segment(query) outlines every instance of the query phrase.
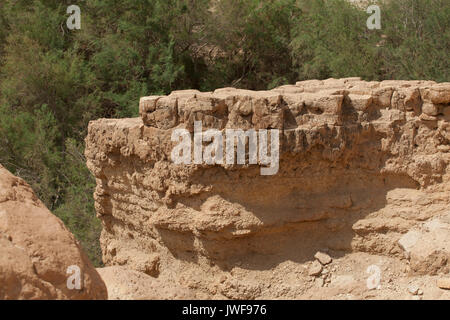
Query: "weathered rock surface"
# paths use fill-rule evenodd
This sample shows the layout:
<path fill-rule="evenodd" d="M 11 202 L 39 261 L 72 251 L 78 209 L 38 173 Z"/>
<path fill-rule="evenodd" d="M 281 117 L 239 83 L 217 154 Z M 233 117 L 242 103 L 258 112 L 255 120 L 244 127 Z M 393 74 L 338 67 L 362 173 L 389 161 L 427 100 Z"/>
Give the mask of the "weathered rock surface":
<path fill-rule="evenodd" d="M 393 258 L 404 275 L 435 275 L 449 273 L 448 229 L 434 226 L 448 218 L 450 199 L 450 83 L 437 84 L 431 81 L 397 81 L 365 82 L 357 78 L 304 81 L 267 91 L 256 92 L 229 88 L 203 93 L 194 90 L 173 92 L 170 96 L 143 97 L 140 106 L 141 117 L 133 119 L 101 119 L 90 123 L 86 144 L 88 166 L 97 179 L 96 210 L 104 225 L 101 240 L 104 261 L 108 265 L 125 266 L 162 279 L 171 277 L 175 284 L 194 290 L 199 298 L 287 298 L 316 297 L 309 293 L 308 270 L 304 265 L 314 260 L 314 254 L 326 248 L 333 265 L 350 254 L 362 253 Z M 171 132 L 177 128 L 184 128 L 192 132 L 194 121 L 201 121 L 204 129 L 280 129 L 280 162 L 278 174 L 261 177 L 259 165 L 176 165 L 169 159 L 176 142 L 171 142 Z M 428 234 L 426 251 L 418 252 L 426 245 L 416 241 L 410 248 L 403 246 L 405 234 L 415 231 Z M 340 280 L 346 286 L 357 281 L 357 293 L 365 284 L 365 268 L 361 276 L 342 274 Z M 332 284 L 321 278 L 324 288 Z"/>
<path fill-rule="evenodd" d="M 107 299 L 107 293 L 105 285 L 71 233 L 65 227 L 61 221 L 51 213 L 35 195 L 30 187 L 21 179 L 14 176 L 0 165 L 0 300 L 7 299 Z M 80 268 L 81 289 L 70 290 L 67 285 L 71 273 L 67 274 L 69 266 L 76 266 Z"/>
<path fill-rule="evenodd" d="M 410 261 L 412 270 L 417 273 L 426 274 L 436 274 L 440 271 L 445 271 L 447 274 L 450 270 L 450 212 L 442 217 L 431 219 L 423 224 L 419 224 L 400 238 L 399 243 L 404 250 L 407 257 Z"/>
<path fill-rule="evenodd" d="M 196 299 L 195 293 L 188 289 L 174 284 L 168 279 L 163 280 L 154 278 L 144 273 L 129 269 L 127 267 L 119 266 L 114 266 L 97 269 L 108 289 L 108 298 L 111 300 L 171 300 L 175 299 L 188 300 Z"/>
<path fill-rule="evenodd" d="M 438 279 L 437 283 L 438 287 L 443 289 L 450 290 L 450 278 L 441 278 L 443 279 Z"/>

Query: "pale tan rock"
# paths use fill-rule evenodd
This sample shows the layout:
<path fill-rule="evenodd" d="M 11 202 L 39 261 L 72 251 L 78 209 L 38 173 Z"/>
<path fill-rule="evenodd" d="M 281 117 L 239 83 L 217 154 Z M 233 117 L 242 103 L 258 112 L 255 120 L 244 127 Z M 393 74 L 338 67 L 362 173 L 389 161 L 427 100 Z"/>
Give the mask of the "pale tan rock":
<path fill-rule="evenodd" d="M 449 104 L 450 102 L 450 83 L 442 83 L 440 84 L 436 84 L 430 87 L 425 87 L 421 89 L 421 94 L 424 101 L 429 101 L 435 104 Z"/>
<path fill-rule="evenodd" d="M 437 116 L 439 113 L 439 109 L 437 105 L 430 103 L 426 103 L 422 106 L 422 110 L 426 115 L 431 116 Z"/>
<path fill-rule="evenodd" d="M 422 104 L 422 99 L 419 88 L 416 83 L 412 82 L 411 84 L 406 84 L 402 85 L 392 88 L 393 92 L 390 106 L 395 109 L 403 111 L 415 111 L 416 113 L 420 113 L 420 108 Z"/>
<path fill-rule="evenodd" d="M 420 289 L 417 285 L 413 284 L 410 284 L 408 287 L 408 292 L 413 295 L 418 295 Z"/>
<path fill-rule="evenodd" d="M 450 290 L 450 278 L 441 278 L 437 280 L 437 286 L 442 289 Z"/>
<path fill-rule="evenodd" d="M 366 111 L 370 106 L 373 100 L 371 95 L 361 95 L 349 94 L 348 97 L 350 101 L 350 103 L 356 110 L 361 111 Z"/>
<path fill-rule="evenodd" d="M 419 118 L 421 119 L 419 120 L 426 121 L 435 121 L 439 119 L 435 116 L 428 115 L 424 113 L 422 114 L 421 114 Z"/>
<path fill-rule="evenodd" d="M 0 299 L 107 299 L 107 294 L 105 285 L 76 240 L 59 219 L 49 212 L 37 198 L 30 187 L 21 179 L 14 176 L 0 165 Z M 81 288 L 71 290 L 67 284 L 70 277 L 73 273 L 69 267 L 74 266 L 79 267 Z"/>
<path fill-rule="evenodd" d="M 383 87 L 385 88 L 376 89 L 372 91 L 373 100 L 374 102 L 378 107 L 383 109 L 389 107 L 391 104 L 391 100 L 393 93 L 393 88 L 389 87 Z"/>
<path fill-rule="evenodd" d="M 360 285 L 353 275 L 340 275 L 331 280 L 331 282 L 332 286 L 336 287 L 342 292 L 346 292 L 344 293 L 350 292 L 355 288 L 359 286 Z"/>
<path fill-rule="evenodd" d="M 420 106 L 422 102 L 419 89 L 415 88 L 410 88 L 412 89 L 408 89 L 404 90 L 404 102 L 405 109 L 409 111 L 418 109 Z"/>
<path fill-rule="evenodd" d="M 146 272 L 162 279 L 173 278 L 175 282 L 194 291 L 201 298 L 259 299 L 313 297 L 339 292 L 333 285 L 334 272 L 318 290 L 310 280 L 309 270 L 314 254 L 327 247 L 335 265 L 339 258 L 363 253 L 390 257 L 397 262 L 396 271 L 407 276 L 434 276 L 449 269 L 446 232 L 441 229 L 431 232 L 435 223 L 426 224 L 444 216 L 450 203 L 450 154 L 447 150 L 450 143 L 450 120 L 444 117 L 447 109 L 445 86 L 429 81 L 398 81 L 366 82 L 359 79 L 328 79 L 305 81 L 267 91 L 255 91 L 225 88 L 206 93 L 187 91 L 173 93 L 167 98 L 177 100 L 177 122 L 172 122 L 172 114 L 162 114 L 158 122 L 148 122 L 148 115 L 157 112 L 156 102 L 153 110 L 153 98 L 148 98 L 148 112 L 135 119 L 100 119 L 90 123 L 85 152 L 88 166 L 97 179 L 95 197 L 96 209 L 104 224 L 101 240 L 104 261 L 108 266 L 121 265 L 134 270 Z M 278 174 L 261 177 L 259 165 L 175 165 L 170 159 L 175 142 L 170 141 L 174 128 L 192 129 L 193 121 L 202 121 L 203 130 L 212 129 L 278 129 L 280 134 L 280 164 Z M 348 261 L 349 270 L 343 270 L 344 275 L 352 274 L 355 281 L 350 281 L 345 291 L 357 298 L 372 298 L 366 295 L 387 294 L 383 289 L 366 293 L 367 267 L 378 262 Z M 439 113 L 432 117 L 422 111 L 422 105 L 438 103 Z M 418 231 L 417 241 L 408 243 L 403 237 L 411 230 Z M 405 299 L 409 298 L 406 281 L 395 293 Z M 426 300 L 429 288 L 420 283 Z M 161 106 L 161 110 L 171 110 L 170 106 Z M 218 281 L 225 275 L 226 281 Z"/>
<path fill-rule="evenodd" d="M 319 276 L 321 273 L 323 269 L 322 265 L 317 261 L 314 261 L 310 267 L 308 271 L 310 276 Z"/>
<path fill-rule="evenodd" d="M 411 250 L 417 243 L 419 241 L 422 234 L 417 231 L 413 230 L 408 232 L 400 238 L 399 243 L 403 250 L 405 250 L 409 255 Z"/>
<path fill-rule="evenodd" d="M 335 94 L 331 95 L 327 94 L 313 94 L 305 96 L 304 104 L 306 108 L 313 112 L 325 113 L 326 114 L 339 114 L 342 112 L 342 108 L 344 96 L 339 94 Z"/>
<path fill-rule="evenodd" d="M 317 252 L 314 256 L 322 265 L 326 265 L 332 262 L 332 258 L 327 254 L 322 252 Z"/>
<path fill-rule="evenodd" d="M 413 271 L 423 274 L 436 274 L 439 272 L 449 272 L 448 262 L 450 259 L 450 225 L 444 218 L 436 218 L 428 221 L 423 225 L 421 230 L 412 230 L 407 233 L 399 240 L 399 244 L 405 252 L 410 261 Z"/>

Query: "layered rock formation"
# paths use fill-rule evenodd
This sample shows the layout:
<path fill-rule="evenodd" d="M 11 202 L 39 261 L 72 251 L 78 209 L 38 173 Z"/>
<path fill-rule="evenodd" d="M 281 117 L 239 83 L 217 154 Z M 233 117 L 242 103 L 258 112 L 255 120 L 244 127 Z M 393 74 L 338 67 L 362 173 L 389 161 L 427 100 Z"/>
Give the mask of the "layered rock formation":
<path fill-rule="evenodd" d="M 107 299 L 107 293 L 105 285 L 74 237 L 57 217 L 53 216 L 23 180 L 14 176 L 0 165 L 0 300 L 13 299 Z M 71 275 L 79 276 L 73 272 L 79 271 L 80 280 L 70 279 Z"/>
<path fill-rule="evenodd" d="M 104 225 L 101 240 L 104 261 L 108 265 L 124 266 L 193 290 L 199 298 L 304 298 L 311 287 L 307 268 L 318 250 L 326 251 L 336 261 L 353 252 L 391 258 L 405 266 L 405 274 L 437 275 L 449 272 L 449 225 L 445 225 L 450 213 L 450 83 L 437 84 L 431 81 L 398 81 L 366 82 L 356 78 L 305 81 L 267 91 L 257 92 L 227 88 L 205 93 L 193 90 L 174 92 L 168 95 L 141 98 L 139 119 L 101 119 L 90 123 L 86 146 L 88 166 L 97 179 L 96 210 Z M 280 129 L 280 161 L 278 174 L 262 177 L 259 165 L 200 164 L 178 165 L 171 161 L 171 153 L 177 142 L 170 140 L 173 130 L 183 128 L 193 133 L 195 121 L 201 121 L 204 130 L 248 129 Z M 425 250 L 423 241 L 406 241 L 416 236 L 403 237 L 410 231 L 429 233 L 431 229 L 423 224 L 435 221 Z"/>

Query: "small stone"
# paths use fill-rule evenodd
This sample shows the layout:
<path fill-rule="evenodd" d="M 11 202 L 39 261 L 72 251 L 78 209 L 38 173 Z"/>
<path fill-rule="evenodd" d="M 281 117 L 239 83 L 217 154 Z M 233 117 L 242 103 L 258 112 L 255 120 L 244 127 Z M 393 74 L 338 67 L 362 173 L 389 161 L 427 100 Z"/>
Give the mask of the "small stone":
<path fill-rule="evenodd" d="M 244 101 L 240 103 L 239 107 L 239 111 L 242 116 L 247 116 L 251 114 L 252 112 L 252 105 L 251 101 Z"/>
<path fill-rule="evenodd" d="M 405 95 L 404 101 L 405 109 L 409 111 L 411 111 L 415 109 L 420 107 L 421 101 L 420 91 L 416 88 L 411 88 L 413 89 L 406 89 L 404 93 Z"/>
<path fill-rule="evenodd" d="M 405 234 L 400 238 L 398 242 L 400 246 L 408 255 L 408 258 L 412 249 L 416 244 L 419 240 L 421 236 L 421 233 L 415 230 L 411 230 Z"/>
<path fill-rule="evenodd" d="M 373 97 L 370 95 L 364 95 L 348 94 L 348 97 L 352 106 L 357 110 L 362 111 L 366 111 L 370 106 L 373 101 Z"/>
<path fill-rule="evenodd" d="M 418 291 L 418 295 L 422 296 L 424 292 L 420 289 Z"/>
<path fill-rule="evenodd" d="M 320 252 L 317 252 L 314 257 L 323 265 L 326 265 L 332 262 L 332 259 L 328 254 Z"/>
<path fill-rule="evenodd" d="M 319 262 L 315 261 L 314 261 L 310 267 L 308 272 L 310 276 L 319 276 L 321 273 L 323 269 L 322 265 Z"/>
<path fill-rule="evenodd" d="M 417 295 L 419 291 L 420 290 L 418 286 L 413 284 L 410 284 L 408 287 L 408 289 L 409 293 L 413 295 Z"/>
<path fill-rule="evenodd" d="M 440 278 L 442 279 L 438 279 L 437 284 L 438 287 L 442 289 L 450 290 L 450 278 Z"/>
<path fill-rule="evenodd" d="M 437 117 L 428 115 L 424 113 L 423 113 L 419 116 L 420 120 L 425 121 L 436 121 L 437 119 Z"/>
<path fill-rule="evenodd" d="M 424 103 L 422 107 L 422 112 L 426 114 L 426 115 L 433 116 L 437 116 L 439 113 L 439 109 L 437 105 L 430 103 Z"/>
<path fill-rule="evenodd" d="M 422 300 L 422 297 L 420 296 L 414 295 L 412 298 L 412 300 Z"/>

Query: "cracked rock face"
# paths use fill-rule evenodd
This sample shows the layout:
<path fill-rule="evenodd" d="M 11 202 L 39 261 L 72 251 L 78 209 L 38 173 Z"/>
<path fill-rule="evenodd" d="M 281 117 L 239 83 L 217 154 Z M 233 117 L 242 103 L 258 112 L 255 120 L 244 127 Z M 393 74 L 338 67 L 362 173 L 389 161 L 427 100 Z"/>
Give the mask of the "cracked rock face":
<path fill-rule="evenodd" d="M 298 275 L 308 273 L 301 265 L 313 260 L 316 252 L 326 248 L 333 259 L 355 251 L 406 259 L 412 258 L 399 243 L 402 236 L 421 223 L 447 214 L 450 202 L 450 83 L 437 83 L 430 81 L 396 81 L 366 82 L 356 78 L 303 81 L 271 90 L 258 92 L 228 88 L 205 93 L 194 90 L 172 92 L 170 96 L 156 96 L 141 98 L 139 119 L 101 119 L 90 123 L 86 144 L 88 166 L 98 181 L 95 193 L 96 210 L 104 225 L 101 240 L 105 264 L 123 266 L 196 290 L 200 298 L 218 297 L 235 298 L 294 298 L 302 296 L 307 289 Z M 258 165 L 176 165 L 171 160 L 171 151 L 177 143 L 171 141 L 172 130 L 183 128 L 192 133 L 195 121 L 201 121 L 203 130 L 250 129 L 280 129 L 280 159 L 278 174 L 262 177 Z M 420 266 L 422 260 L 429 266 L 431 258 L 415 255 L 412 272 L 435 274 L 448 271 L 449 248 L 437 242 L 439 261 L 429 269 Z M 272 286 L 275 271 L 286 279 L 296 276 L 296 281 Z M 290 266 L 285 270 L 278 270 L 287 261 Z M 438 242 L 446 236 L 429 237 Z"/>
<path fill-rule="evenodd" d="M 21 179 L 14 176 L 0 165 L 0 300 L 13 299 L 107 299 L 107 294 L 105 285 L 76 240 L 59 219 L 50 212 L 35 195 L 30 187 Z M 80 271 L 80 285 L 79 289 L 70 290 L 67 283 L 72 273 L 67 273 L 69 266 L 77 266 Z"/>

